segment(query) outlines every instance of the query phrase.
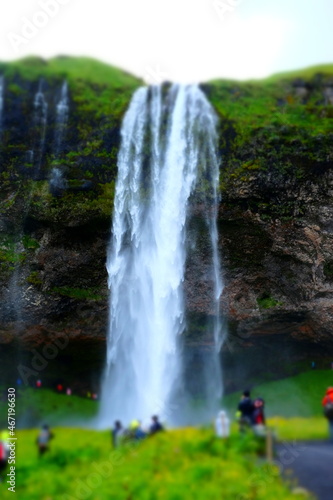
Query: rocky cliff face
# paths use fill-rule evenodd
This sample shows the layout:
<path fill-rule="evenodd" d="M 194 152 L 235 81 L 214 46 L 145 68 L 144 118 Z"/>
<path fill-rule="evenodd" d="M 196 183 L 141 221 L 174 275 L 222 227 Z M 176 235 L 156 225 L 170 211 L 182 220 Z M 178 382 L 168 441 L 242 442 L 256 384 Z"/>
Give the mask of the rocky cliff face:
<path fill-rule="evenodd" d="M 53 383 L 57 380 L 83 381 L 88 386 L 98 380 L 104 362 L 108 293 L 105 263 L 107 246 L 109 238 L 121 120 L 134 90 L 141 82 L 128 75 L 94 61 L 66 58 L 58 58 L 47 63 L 38 59 L 30 59 L 17 63 L 0 66 L 2 77 L 1 96 L 2 100 L 0 152 L 0 344 L 4 361 L 1 368 L 2 375 L 14 379 L 25 374 L 30 384 L 40 376 Z M 59 125 L 59 110 L 65 81 L 68 87 L 66 104 L 68 108 L 66 118 Z M 57 338 L 64 335 L 68 339 L 65 350 L 56 347 Z M 53 358 L 51 353 L 52 347 L 59 352 Z M 36 360 L 41 355 L 45 362 Z M 60 140 L 58 126 L 62 127 Z"/>
<path fill-rule="evenodd" d="M 138 81 L 113 69 L 108 78 L 99 76 L 101 69 L 94 61 L 89 75 L 80 70 L 80 61 L 69 62 L 66 58 L 47 63 L 37 60 L 11 65 L 0 65 L 0 72 L 4 77 L 1 129 L 0 200 L 0 337 L 2 373 L 12 379 L 23 374 L 31 384 L 40 376 L 51 383 L 60 380 L 96 387 L 104 361 L 108 295 L 105 262 L 109 236 L 121 119 Z M 231 389 L 241 359 L 247 375 L 256 376 L 255 359 L 262 348 L 266 354 L 265 372 L 272 370 L 272 359 L 281 367 L 281 360 L 294 351 L 290 363 L 295 366 L 312 358 L 327 361 L 332 343 L 333 289 L 333 175 L 332 78 L 329 72 L 302 79 L 294 78 L 261 85 L 218 82 L 203 87 L 221 117 L 220 143 L 221 157 L 221 201 L 218 221 L 225 287 L 221 302 L 229 332 L 223 355 L 232 375 L 228 383 Z M 206 263 L 206 245 L 204 232 L 189 253 L 186 281 L 187 306 L 189 319 L 186 337 L 189 348 L 198 353 L 212 342 L 205 334 L 205 327 L 211 316 Z M 57 111 L 64 80 L 68 82 L 69 115 L 63 134 L 60 151 L 56 151 Z M 40 108 L 34 104 L 40 90 L 47 105 L 45 131 Z M 203 215 L 199 207 L 195 207 L 191 224 L 201 224 Z M 194 293 L 194 279 L 201 293 Z M 247 362 L 250 351 L 252 362 Z"/>

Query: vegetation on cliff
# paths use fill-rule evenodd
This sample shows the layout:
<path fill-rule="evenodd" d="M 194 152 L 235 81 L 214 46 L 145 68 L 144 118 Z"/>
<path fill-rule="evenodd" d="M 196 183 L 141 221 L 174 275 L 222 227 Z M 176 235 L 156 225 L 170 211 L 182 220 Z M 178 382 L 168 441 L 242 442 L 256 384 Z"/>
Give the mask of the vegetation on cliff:
<path fill-rule="evenodd" d="M 252 189 L 257 192 L 250 201 L 250 208 L 265 216 L 274 217 L 284 217 L 302 215 L 302 209 L 296 199 L 278 203 L 276 195 L 280 188 L 284 189 L 285 182 L 304 181 L 321 173 L 331 165 L 333 160 L 331 147 L 333 139 L 333 65 L 325 65 L 273 76 L 264 80 L 243 82 L 218 80 L 203 86 L 221 119 L 220 149 L 222 153 L 221 188 L 226 200 L 231 201 L 237 197 L 251 198 L 245 195 Z M 266 200 L 262 193 L 258 196 L 257 184 L 266 185 Z"/>
<path fill-rule="evenodd" d="M 222 198 L 219 214 L 219 231 L 222 240 L 225 277 L 227 288 L 228 316 L 237 319 L 235 328 L 238 333 L 252 329 L 256 320 L 262 320 L 263 330 L 280 331 L 279 321 L 293 326 L 292 333 L 296 337 L 298 328 L 294 322 L 293 313 L 303 312 L 305 319 L 302 328 L 312 340 L 321 333 L 328 337 L 330 329 L 328 321 L 331 286 L 332 241 L 330 228 L 331 212 L 331 187 L 333 168 L 333 65 L 325 65 L 278 75 L 259 81 L 214 81 L 202 86 L 220 117 L 219 145 L 221 153 L 220 183 Z"/>
<path fill-rule="evenodd" d="M 138 79 L 122 71 L 91 59 L 61 56 L 48 61 L 32 57 L 10 63 L 0 63 L 0 75 L 5 77 L 3 116 L 3 131 L 0 146 L 1 161 L 0 174 L 2 187 L 0 198 L 2 211 L 13 211 L 19 197 L 29 201 L 29 211 L 43 219 L 73 223 L 73 219 L 88 218 L 109 215 L 112 209 L 120 124 L 133 92 L 141 83 Z M 219 143 L 222 155 L 221 190 L 226 202 L 241 198 L 263 217 L 279 217 L 302 216 L 302 206 L 294 199 L 279 203 L 276 193 L 287 177 L 289 182 L 302 181 L 325 170 L 332 161 L 333 79 L 333 65 L 326 65 L 274 76 L 265 80 L 242 82 L 222 80 L 213 81 L 202 86 L 221 119 Z M 37 172 L 28 153 L 35 146 L 40 129 L 33 122 L 34 98 L 41 84 L 48 107 L 48 119 L 41 171 Z M 62 82 L 67 80 L 69 91 L 69 120 L 60 156 L 54 153 L 55 115 L 56 102 Z M 49 195 L 48 182 L 51 170 L 59 166 L 66 179 L 66 188 Z M 259 183 L 272 188 L 250 199 L 244 193 Z M 26 187 L 26 179 L 32 180 L 32 184 Z M 13 187 L 20 196 L 13 196 Z"/>
<path fill-rule="evenodd" d="M 88 58 L 77 58 L 61 56 L 47 61 L 34 57 L 8 63 L 0 63 L 0 74 L 2 78 L 2 107 L 0 129 L 0 283 L 6 288 L 10 282 L 13 303 L 1 315 L 9 320 L 18 316 L 13 311 L 18 303 L 15 293 L 18 284 L 25 289 L 29 288 L 50 296 L 66 297 L 83 301 L 99 298 L 106 293 L 99 288 L 106 288 L 104 272 L 96 276 L 96 268 L 91 286 L 81 283 L 76 274 L 69 271 L 68 265 L 62 270 L 66 250 L 57 267 L 58 276 L 46 277 L 41 262 L 45 248 L 45 231 L 51 230 L 53 245 L 63 248 L 64 234 L 60 232 L 71 228 L 66 237 L 70 249 L 82 247 L 74 228 L 88 235 L 94 234 L 94 247 L 102 250 L 93 257 L 95 263 L 89 268 L 88 275 L 99 261 L 104 268 L 106 241 L 113 204 L 121 121 L 134 91 L 141 84 L 140 80 L 118 69 Z M 62 129 L 61 143 L 57 144 L 59 110 L 64 82 L 66 82 L 68 113 Z M 100 237 L 104 244 L 96 244 Z"/>
<path fill-rule="evenodd" d="M 88 58 L 75 58 L 62 56 L 47 61 L 33 57 L 10 63 L 0 63 L 0 75 L 4 77 L 3 125 L 0 146 L 1 163 L 0 168 L 1 190 L 0 199 L 2 212 L 14 211 L 19 199 L 25 199 L 26 211 L 57 222 L 71 215 L 79 219 L 87 210 L 90 216 L 100 214 L 110 216 L 113 198 L 114 182 L 116 175 L 116 161 L 119 144 L 119 131 L 122 118 L 134 91 L 141 83 L 138 79 L 120 70 Z M 67 82 L 69 103 L 68 121 L 64 134 L 60 152 L 55 152 L 56 111 L 63 82 Z M 44 149 L 41 153 L 41 165 L 37 168 L 31 152 L 36 155 L 42 133 L 40 123 L 36 125 L 36 95 L 41 88 L 47 108 Z M 55 191 L 56 196 L 49 196 L 49 181 L 52 168 L 59 167 L 65 178 L 66 189 Z"/>

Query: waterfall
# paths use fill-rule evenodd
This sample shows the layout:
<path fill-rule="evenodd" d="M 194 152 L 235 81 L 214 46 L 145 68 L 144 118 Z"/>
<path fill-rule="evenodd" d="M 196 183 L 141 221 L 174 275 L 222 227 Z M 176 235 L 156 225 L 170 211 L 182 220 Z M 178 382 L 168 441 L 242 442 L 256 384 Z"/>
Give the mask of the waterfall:
<path fill-rule="evenodd" d="M 0 140 L 1 140 L 3 124 L 3 116 L 4 98 L 4 77 L 2 76 L 0 76 Z"/>
<path fill-rule="evenodd" d="M 66 81 L 64 81 L 61 90 L 60 99 L 56 107 L 56 115 L 55 138 L 55 146 L 54 150 L 56 157 L 61 152 L 61 148 L 63 139 L 67 124 L 69 111 L 68 85 Z"/>
<path fill-rule="evenodd" d="M 67 187 L 67 183 L 66 179 L 64 179 L 62 171 L 58 168 L 54 167 L 51 172 L 49 184 L 50 188 L 50 192 L 55 196 L 60 196 Z"/>
<path fill-rule="evenodd" d="M 56 106 L 56 121 L 55 125 L 54 148 L 54 153 L 56 160 L 62 151 L 62 145 L 67 125 L 69 112 L 68 84 L 64 80 L 61 90 L 59 101 Z M 56 196 L 61 195 L 63 191 L 67 186 L 67 182 L 64 177 L 62 169 L 58 166 L 52 168 L 49 184 L 51 193 Z"/>
<path fill-rule="evenodd" d="M 187 232 L 188 219 L 194 206 L 204 205 L 210 240 L 212 296 L 216 318 L 212 334 L 214 341 L 212 355 L 215 384 L 214 396 L 217 400 L 221 393 L 218 353 L 221 340 L 218 302 L 222 291 L 217 244 L 216 212 L 219 163 L 216 152 L 217 134 L 216 130 L 217 118 L 205 95 L 196 85 L 184 86 L 173 85 L 169 88 L 157 86 L 136 90 L 122 125 L 111 241 L 108 252 L 107 265 L 111 294 L 110 301 L 107 364 L 103 386 L 100 419 L 101 426 L 111 425 L 116 418 L 126 423 L 135 418 L 146 420 L 155 413 L 175 424 L 180 421 L 172 410 L 184 400 L 182 336 L 186 328 L 184 283 L 188 243 Z"/>
<path fill-rule="evenodd" d="M 39 87 L 34 99 L 34 123 L 37 136 L 36 145 L 37 155 L 33 157 L 37 157 L 37 170 L 36 174 L 38 178 L 38 176 L 40 171 L 44 150 L 46 130 L 47 121 L 48 105 L 45 98 L 43 91 L 43 83 L 41 80 L 39 83 Z"/>

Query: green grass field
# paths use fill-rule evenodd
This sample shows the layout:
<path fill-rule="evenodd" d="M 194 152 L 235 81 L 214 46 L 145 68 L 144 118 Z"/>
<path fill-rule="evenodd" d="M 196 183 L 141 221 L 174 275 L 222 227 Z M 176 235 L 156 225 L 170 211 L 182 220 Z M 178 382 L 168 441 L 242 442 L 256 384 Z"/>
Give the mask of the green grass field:
<path fill-rule="evenodd" d="M 322 416 L 320 417 L 313 417 L 309 418 L 295 417 L 290 418 L 276 417 L 268 418 L 267 424 L 274 432 L 278 441 L 300 441 L 323 440 L 328 440 L 328 424 L 326 419 Z"/>
<path fill-rule="evenodd" d="M 35 442 L 37 431 L 31 430 L 18 432 L 16 482 L 16 498 L 24 500 L 72 500 L 76 499 L 103 500 L 215 500 L 220 498 L 224 500 L 298 500 L 304 496 L 292 494 L 288 485 L 282 482 L 276 467 L 267 464 L 256 456 L 257 444 L 250 435 L 244 437 L 234 434 L 226 441 L 216 438 L 210 429 L 183 429 L 162 433 L 137 444 L 127 444 L 117 450 L 112 450 L 109 433 L 74 429 L 55 428 L 50 451 L 43 458 L 38 458 Z M 0 484 L 1 498 L 12 498 L 12 493 L 7 490 L 5 484 Z"/>
<path fill-rule="evenodd" d="M 87 421 L 94 417 L 98 411 L 98 403 L 90 399 L 76 396 L 77 395 L 68 396 L 64 394 L 60 394 L 48 389 L 36 389 L 29 387 L 18 390 L 18 396 L 16 400 L 16 420 L 19 427 L 28 427 L 35 426 L 46 421 L 51 425 L 77 425 L 79 420 Z M 0 426 L 5 426 L 5 421 L 7 402 L 1 400 L 0 405 Z"/>

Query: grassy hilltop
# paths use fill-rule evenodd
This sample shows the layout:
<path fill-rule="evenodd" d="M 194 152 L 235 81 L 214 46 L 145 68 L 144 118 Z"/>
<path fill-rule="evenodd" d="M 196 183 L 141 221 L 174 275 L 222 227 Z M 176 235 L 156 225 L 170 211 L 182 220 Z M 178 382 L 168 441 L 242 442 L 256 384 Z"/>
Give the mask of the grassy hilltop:
<path fill-rule="evenodd" d="M 221 119 L 220 147 L 224 161 L 221 178 L 221 188 L 226 197 L 239 182 L 251 182 L 251 178 L 261 173 L 265 178 L 265 172 L 273 174 L 277 177 L 295 177 L 300 180 L 304 180 L 311 175 L 313 169 L 317 169 L 331 158 L 331 146 L 333 138 L 333 65 L 329 64 L 301 70 L 278 74 L 262 80 L 255 80 L 242 82 L 222 80 L 213 81 L 204 86 L 211 102 L 217 111 Z M 274 209 L 266 213 L 274 216 Z M 274 207 L 278 212 L 280 208 Z"/>

